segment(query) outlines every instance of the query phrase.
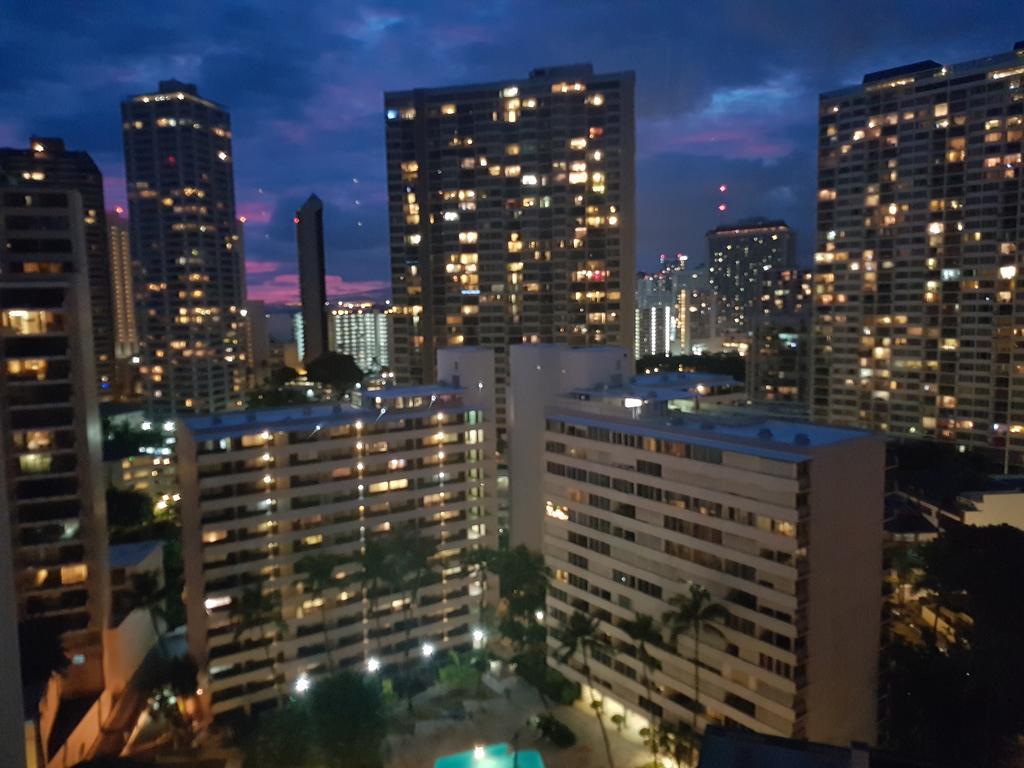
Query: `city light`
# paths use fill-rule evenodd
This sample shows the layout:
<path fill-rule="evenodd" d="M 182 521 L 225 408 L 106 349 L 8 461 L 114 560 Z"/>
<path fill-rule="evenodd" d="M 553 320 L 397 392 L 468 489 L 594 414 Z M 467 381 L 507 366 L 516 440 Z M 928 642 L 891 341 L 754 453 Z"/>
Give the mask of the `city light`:
<path fill-rule="evenodd" d="M 485 755 L 485 749 L 483 745 L 474 745 L 473 752 L 473 758 L 476 760 L 480 760 L 484 759 Z"/>
<path fill-rule="evenodd" d="M 380 670 L 381 664 L 379 660 L 375 657 L 370 657 L 366 663 L 367 671 L 371 673 L 375 673 Z"/>
<path fill-rule="evenodd" d="M 295 693 L 302 694 L 309 690 L 312 684 L 310 678 L 303 672 L 296 680 L 294 684 Z"/>
<path fill-rule="evenodd" d="M 537 622 L 543 622 L 545 614 L 544 614 L 543 610 L 537 610 L 534 615 Z"/>
<path fill-rule="evenodd" d="M 426 658 L 430 658 L 434 654 L 435 650 L 435 646 L 430 643 L 424 643 L 421 647 L 422 655 Z"/>

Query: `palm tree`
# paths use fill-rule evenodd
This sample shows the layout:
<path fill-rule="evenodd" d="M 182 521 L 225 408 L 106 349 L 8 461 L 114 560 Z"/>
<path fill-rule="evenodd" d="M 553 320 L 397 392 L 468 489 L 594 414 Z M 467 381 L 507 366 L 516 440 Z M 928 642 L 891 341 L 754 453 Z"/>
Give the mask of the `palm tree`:
<path fill-rule="evenodd" d="M 304 557 L 296 562 L 296 569 L 305 575 L 304 582 L 305 587 L 320 601 L 320 605 L 326 658 L 328 669 L 332 669 L 334 665 L 330 649 L 329 630 L 326 611 L 326 590 L 334 584 L 334 571 L 341 559 L 336 555 L 322 554 L 312 554 Z"/>
<path fill-rule="evenodd" d="M 412 711 L 412 672 L 409 666 L 409 656 L 411 648 L 412 613 L 418 602 L 419 592 L 432 568 L 430 558 L 436 554 L 437 548 L 433 539 L 422 536 L 413 528 L 405 528 L 390 543 L 391 550 L 390 565 L 393 586 L 399 591 L 407 592 L 404 607 L 405 638 L 403 656 L 403 666 L 406 676 L 406 692 L 408 709 Z"/>
<path fill-rule="evenodd" d="M 284 698 L 277 670 L 277 657 L 271 651 L 274 637 L 267 638 L 265 632 L 266 625 L 273 623 L 282 631 L 287 627 L 281 618 L 281 595 L 276 592 L 264 593 L 260 587 L 254 586 L 244 590 L 238 600 L 232 601 L 230 608 L 230 614 L 236 625 L 235 637 L 236 643 L 247 633 L 258 630 L 257 638 L 264 646 L 265 653 L 271 668 L 279 704 L 283 704 Z"/>
<path fill-rule="evenodd" d="M 662 642 L 661 631 L 656 620 L 652 616 L 638 613 L 633 620 L 625 622 L 620 627 L 636 642 L 635 649 L 636 655 L 643 667 L 644 674 L 642 682 L 645 688 L 647 701 L 653 704 L 652 691 L 653 683 L 652 679 L 654 671 L 660 668 L 660 662 L 649 653 L 647 649 L 648 644 L 658 645 Z M 656 739 L 651 739 L 652 760 L 656 763 L 658 743 Z M 652 715 L 652 732 L 654 728 L 653 716 Z"/>
<path fill-rule="evenodd" d="M 694 656 L 692 660 L 694 671 L 694 693 L 692 710 L 692 730 L 694 735 L 698 734 L 697 723 L 698 714 L 702 709 L 700 698 L 700 649 L 702 632 L 710 632 L 720 635 L 722 634 L 717 625 L 729 616 L 728 610 L 723 604 L 715 602 L 706 588 L 696 584 L 691 584 L 689 594 L 676 595 L 668 600 L 673 609 L 664 614 L 662 621 L 669 628 L 672 645 L 677 646 L 679 635 L 687 633 L 692 634 L 694 641 Z M 691 751 L 691 763 L 695 753 L 695 739 Z"/>
<path fill-rule="evenodd" d="M 672 758 L 677 768 L 681 768 L 683 759 L 694 749 L 696 742 L 696 737 L 689 724 L 682 722 L 678 722 L 670 726 L 662 726 L 657 730 L 658 746 L 662 752 Z"/>
<path fill-rule="evenodd" d="M 610 744 L 602 714 L 601 702 L 597 697 L 593 681 L 589 660 L 595 652 L 607 652 L 608 646 L 599 632 L 600 621 L 595 617 L 588 616 L 579 611 L 575 611 L 568 620 L 555 634 L 560 645 L 555 657 L 562 664 L 569 662 L 576 653 L 580 654 L 583 664 L 583 672 L 586 678 L 591 697 L 591 705 L 598 719 L 609 768 L 614 768 Z"/>
<path fill-rule="evenodd" d="M 360 575 L 362 589 L 367 601 L 367 609 L 370 614 L 374 614 L 374 595 L 387 578 L 390 561 L 390 554 L 387 546 L 379 540 L 371 539 L 366 542 L 361 558 L 363 570 Z M 375 626 L 377 637 L 378 654 L 382 640 L 381 636 L 380 617 L 378 612 L 375 617 Z"/>

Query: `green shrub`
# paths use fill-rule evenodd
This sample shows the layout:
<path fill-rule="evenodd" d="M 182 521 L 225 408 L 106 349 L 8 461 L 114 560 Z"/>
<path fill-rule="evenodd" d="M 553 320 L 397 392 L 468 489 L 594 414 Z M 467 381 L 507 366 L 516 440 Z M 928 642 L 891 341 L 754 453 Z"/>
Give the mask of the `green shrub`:
<path fill-rule="evenodd" d="M 543 737 L 559 748 L 567 748 L 575 745 L 577 740 L 575 735 L 570 728 L 552 715 L 546 713 L 538 716 L 537 721 L 537 727 Z"/>

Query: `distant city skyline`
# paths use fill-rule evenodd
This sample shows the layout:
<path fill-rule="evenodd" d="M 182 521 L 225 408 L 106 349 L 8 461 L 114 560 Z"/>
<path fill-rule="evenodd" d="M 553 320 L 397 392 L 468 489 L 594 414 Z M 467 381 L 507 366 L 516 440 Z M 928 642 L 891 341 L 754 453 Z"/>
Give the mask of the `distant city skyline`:
<path fill-rule="evenodd" d="M 798 261 L 807 264 L 813 244 L 818 93 L 859 82 L 863 73 L 926 58 L 954 63 L 1011 47 L 1016 35 L 1006 24 L 1012 3 L 931 5 L 916 1 L 897 6 L 871 1 L 846 17 L 818 4 L 797 1 L 776 9 L 728 2 L 709 8 L 645 3 L 629 9 L 630 36 L 620 36 L 624 14 L 617 3 L 593 3 L 583 15 L 576 6 L 529 3 L 468 8 L 451 2 L 425 7 L 395 1 L 382 10 L 363 3 L 278 14 L 266 2 L 217 9 L 191 2 L 138 15 L 120 9 L 56 15 L 24 3 L 12 8 L 0 33 L 0 45 L 9 53 L 0 95 L 7 108 L 0 120 L 0 146 L 25 146 L 30 135 L 52 135 L 92 154 L 104 173 L 107 207 L 126 205 L 118 105 L 121 99 L 171 77 L 190 82 L 232 112 L 235 131 L 238 214 L 245 217 L 249 296 L 275 303 L 298 299 L 292 215 L 314 189 L 326 202 L 329 297 L 387 295 L 389 279 L 383 92 L 507 78 L 534 67 L 589 61 L 600 71 L 634 69 L 637 74 L 637 267 L 654 270 L 659 253 L 685 252 L 698 261 L 707 229 L 756 215 L 787 220 L 797 232 Z"/>

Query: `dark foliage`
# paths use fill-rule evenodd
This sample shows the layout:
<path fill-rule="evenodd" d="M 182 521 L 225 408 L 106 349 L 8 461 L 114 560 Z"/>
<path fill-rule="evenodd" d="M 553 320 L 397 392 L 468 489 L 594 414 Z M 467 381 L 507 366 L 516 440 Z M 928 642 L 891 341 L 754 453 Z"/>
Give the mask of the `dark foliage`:
<path fill-rule="evenodd" d="M 708 355 L 683 355 L 667 357 L 661 356 L 649 356 L 638 359 L 636 363 L 636 371 L 641 374 L 648 370 L 698 372 L 729 375 L 741 383 L 745 378 L 745 360 L 737 354 L 710 354 Z"/>
<path fill-rule="evenodd" d="M 364 379 L 364 373 L 350 355 L 327 351 L 306 365 L 307 375 L 309 380 L 331 387 L 337 395 L 341 396 L 349 389 Z"/>

